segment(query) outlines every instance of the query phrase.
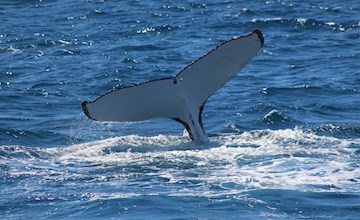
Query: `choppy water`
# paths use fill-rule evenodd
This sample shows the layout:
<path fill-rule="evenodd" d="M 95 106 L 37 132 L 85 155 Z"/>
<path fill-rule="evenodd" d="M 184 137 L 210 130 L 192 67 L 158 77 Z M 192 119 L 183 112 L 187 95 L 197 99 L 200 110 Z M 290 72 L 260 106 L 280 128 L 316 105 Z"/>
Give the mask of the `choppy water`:
<path fill-rule="evenodd" d="M 138 219 L 300 219 L 359 219 L 360 212 L 360 18 L 358 1 L 204 1 L 200 3 L 164 1 L 0 1 L 0 219 L 56 218 L 79 219 L 91 218 Z M 173 76 L 192 61 L 200 57 L 220 43 L 233 37 L 250 33 L 256 28 L 261 29 L 265 37 L 265 47 L 243 70 L 237 77 L 211 97 L 205 107 L 203 120 L 205 129 L 211 136 L 209 144 L 193 144 L 183 133 L 183 127 L 172 120 L 157 120 L 139 123 L 96 123 L 89 120 L 82 114 L 80 105 L 82 100 L 91 100 L 112 89 L 158 78 Z"/>

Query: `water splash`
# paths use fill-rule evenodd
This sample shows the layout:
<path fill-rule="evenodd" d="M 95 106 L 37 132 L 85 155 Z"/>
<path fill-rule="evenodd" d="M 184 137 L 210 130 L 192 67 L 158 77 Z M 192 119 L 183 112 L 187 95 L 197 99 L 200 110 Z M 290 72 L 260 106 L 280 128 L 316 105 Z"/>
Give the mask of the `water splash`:
<path fill-rule="evenodd" d="M 360 145 L 360 139 L 341 139 L 318 135 L 298 129 L 286 129 L 282 130 L 258 130 L 236 134 L 214 136 L 208 144 L 199 144 L 190 142 L 184 137 L 159 135 L 154 137 L 127 136 L 107 139 L 75 145 L 63 148 L 30 148 L 15 146 L 2 146 L 0 160 L 3 166 L 9 166 L 4 170 L 5 176 L 9 177 L 41 179 L 45 183 L 49 183 L 54 180 L 66 184 L 78 184 L 89 187 L 95 184 L 104 184 L 110 187 L 123 186 L 121 192 L 102 193 L 96 192 L 92 199 L 127 197 L 152 194 L 156 193 L 152 189 L 148 189 L 143 185 L 162 188 L 157 194 L 174 196 L 178 195 L 213 196 L 236 194 L 256 189 L 279 189 L 321 192 L 325 191 L 346 192 L 360 192 L 356 184 L 360 182 L 360 169 L 356 169 L 356 162 L 359 158 L 358 149 Z"/>

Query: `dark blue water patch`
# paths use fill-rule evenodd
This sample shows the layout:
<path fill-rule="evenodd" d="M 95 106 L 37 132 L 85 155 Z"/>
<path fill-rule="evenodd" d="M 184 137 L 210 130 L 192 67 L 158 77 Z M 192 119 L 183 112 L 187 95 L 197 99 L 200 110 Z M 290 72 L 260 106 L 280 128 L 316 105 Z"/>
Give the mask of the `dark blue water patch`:
<path fill-rule="evenodd" d="M 267 96 L 278 96 L 282 98 L 288 98 L 283 101 L 296 101 L 295 98 L 303 97 L 310 98 L 318 98 L 320 102 L 322 96 L 327 97 L 331 100 L 331 97 L 335 97 L 342 96 L 346 98 L 352 99 L 356 99 L 359 95 L 359 91 L 355 88 L 333 88 L 327 84 L 319 86 L 314 86 L 303 84 L 305 85 L 297 85 L 289 87 L 282 88 L 272 87 L 268 87 L 262 88 L 261 92 Z"/>
<path fill-rule="evenodd" d="M 296 218 L 309 218 L 328 219 L 329 217 L 338 218 L 356 219 L 359 208 L 358 200 L 359 196 L 355 194 L 349 194 L 319 193 L 315 194 L 303 192 L 279 190 L 265 190 L 261 191 L 250 192 L 243 195 L 235 195 L 227 197 L 217 197 L 213 198 L 186 196 L 181 197 L 175 196 L 143 196 L 127 198 L 97 198 L 90 194 L 81 196 L 80 202 L 78 195 L 69 201 L 56 199 L 49 200 L 45 198 L 38 197 L 24 201 L 19 204 L 24 204 L 21 209 L 13 204 L 5 206 L 4 217 L 24 216 L 28 208 L 38 207 L 35 213 L 38 217 L 45 218 L 65 218 L 69 219 L 88 218 L 92 219 L 116 217 L 117 218 L 146 219 L 165 219 L 177 217 L 178 219 L 199 218 L 208 218 L 210 212 L 211 218 L 222 219 L 236 219 L 240 218 L 263 219 Z M 341 201 L 341 206 L 335 205 Z"/>
<path fill-rule="evenodd" d="M 137 46 L 123 46 L 121 49 L 128 51 L 145 51 L 149 50 L 151 51 L 155 50 L 156 51 L 162 50 L 162 48 L 154 45 L 141 45 Z"/>
<path fill-rule="evenodd" d="M 259 191 L 253 191 L 248 193 L 248 196 L 257 198 L 261 197 L 261 200 L 275 211 L 289 217 L 296 218 L 315 218 L 320 219 L 337 218 L 342 219 L 340 218 L 356 219 L 359 211 L 359 195 L 355 193 L 319 193 L 295 191 L 279 190 L 263 190 Z"/>
<path fill-rule="evenodd" d="M 41 130 L 41 132 L 37 131 L 32 131 L 21 129 L 23 130 L 12 130 L 8 129 L 6 130 L 0 129 L 0 141 L 1 145 L 18 145 L 22 146 L 43 147 L 52 147 L 62 145 L 67 145 L 73 140 L 63 131 L 51 131 Z M 33 144 L 29 144 L 30 141 Z"/>
<path fill-rule="evenodd" d="M 331 136 L 339 138 L 359 138 L 360 136 L 360 126 L 355 124 L 356 125 L 348 124 L 337 125 L 335 124 L 324 124 L 319 127 L 311 129 L 313 130 L 311 131 L 319 135 L 324 135 Z"/>
<path fill-rule="evenodd" d="M 35 200 L 28 202 L 33 204 L 22 208 L 23 210 L 29 207 L 43 207 L 34 214 L 42 218 L 64 218 L 71 219 L 86 218 L 93 219 L 115 217 L 119 218 L 142 219 L 167 219 L 177 217 L 178 219 L 199 218 L 207 218 L 210 212 L 212 217 L 217 218 L 237 219 L 240 216 L 244 216 L 243 212 L 247 215 L 252 216 L 250 207 L 246 207 L 246 202 L 226 200 L 191 197 L 183 197 L 161 196 L 156 198 L 155 196 L 141 196 L 124 199 L 103 199 L 78 202 L 74 201 L 71 207 L 64 202 L 60 201 L 43 201 Z M 9 210 L 6 216 L 10 217 L 13 211 L 19 211 L 18 216 L 25 213 L 18 209 Z M 238 211 L 244 208 L 244 212 Z M 170 206 L 166 204 L 175 204 Z"/>
<path fill-rule="evenodd" d="M 334 120 L 337 116 L 339 121 L 345 121 L 342 116 L 343 112 L 347 112 L 348 118 L 346 119 L 350 123 L 356 119 L 359 106 L 356 101 L 358 94 L 357 90 L 337 89 L 322 87 L 318 87 L 298 86 L 300 87 L 288 88 L 263 88 L 262 93 L 268 97 L 267 102 L 273 103 L 277 103 L 278 108 L 282 109 L 293 116 L 295 121 L 301 121 L 305 122 L 322 120 L 325 124 L 328 118 Z"/>
<path fill-rule="evenodd" d="M 70 194 L 58 197 L 54 196 L 50 193 L 45 196 L 39 196 L 33 195 L 26 197 L 20 198 L 12 203 L 4 203 L 1 201 L 2 209 L 1 207 L 2 214 L 0 215 L 4 218 L 10 218 L 8 219 L 17 218 L 21 218 L 28 215 L 30 219 L 34 214 L 39 218 L 44 218 L 52 216 L 53 218 L 56 214 L 65 212 L 68 216 L 66 217 L 71 217 L 70 213 L 75 209 L 69 209 L 69 207 L 64 208 L 68 210 L 67 213 L 61 206 L 62 203 L 72 202 L 75 204 L 79 201 L 77 195 Z M 38 210 L 34 212 L 29 213 L 29 210 Z M 77 213 L 81 210 L 76 210 Z M 36 194 L 36 192 L 33 193 Z M 64 217 L 66 216 L 62 215 Z"/>

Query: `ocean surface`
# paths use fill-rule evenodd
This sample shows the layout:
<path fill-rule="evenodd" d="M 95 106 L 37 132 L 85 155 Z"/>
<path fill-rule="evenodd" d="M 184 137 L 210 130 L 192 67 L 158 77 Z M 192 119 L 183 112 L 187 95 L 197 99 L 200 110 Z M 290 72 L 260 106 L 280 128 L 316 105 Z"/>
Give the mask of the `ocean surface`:
<path fill-rule="evenodd" d="M 252 1 L 173 1 L 39 0 L 0 0 L 0 219 L 360 219 L 360 5 L 358 0 L 316 0 L 312 1 L 280 0 Z M 183 68 L 226 40 L 251 33 L 256 27 L 264 33 L 265 43 L 258 55 L 232 80 L 210 98 L 205 106 L 203 117 L 204 127 L 210 137 L 210 142 L 203 144 L 191 142 L 182 125 L 167 118 L 134 123 L 99 123 L 86 118 L 81 109 L 81 101 L 91 100 L 111 90 L 150 80 L 174 76 Z"/>

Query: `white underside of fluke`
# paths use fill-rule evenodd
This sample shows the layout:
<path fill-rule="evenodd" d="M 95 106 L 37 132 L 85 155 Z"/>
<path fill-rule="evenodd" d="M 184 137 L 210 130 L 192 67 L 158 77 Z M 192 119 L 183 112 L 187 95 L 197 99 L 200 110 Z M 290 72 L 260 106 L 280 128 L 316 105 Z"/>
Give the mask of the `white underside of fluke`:
<path fill-rule="evenodd" d="M 202 110 L 207 99 L 227 82 L 235 76 L 258 52 L 261 48 L 264 41 L 262 33 L 257 29 L 253 33 L 247 36 L 233 39 L 222 44 L 204 56 L 189 65 L 185 68 L 174 78 L 168 78 L 151 81 L 132 86 L 119 89 L 110 92 L 90 102 L 83 102 L 82 107 L 85 114 L 90 118 L 97 121 L 137 121 L 148 120 L 154 118 L 171 118 L 183 124 L 189 133 L 190 137 L 194 140 L 202 142 L 208 141 L 208 137 L 204 131 L 201 118 Z"/>

